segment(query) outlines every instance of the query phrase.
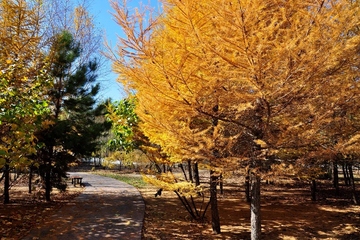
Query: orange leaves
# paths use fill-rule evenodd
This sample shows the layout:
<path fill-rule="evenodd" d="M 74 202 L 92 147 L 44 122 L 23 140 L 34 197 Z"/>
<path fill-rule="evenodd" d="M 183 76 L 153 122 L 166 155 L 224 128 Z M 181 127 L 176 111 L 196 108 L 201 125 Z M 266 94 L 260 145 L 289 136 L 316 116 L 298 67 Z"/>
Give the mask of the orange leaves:
<path fill-rule="evenodd" d="M 222 158 L 240 157 L 244 158 L 257 153 L 253 149 L 255 142 L 268 149 L 291 148 L 299 148 L 303 146 L 318 147 L 329 141 L 330 123 L 334 122 L 330 115 L 335 105 L 355 115 L 349 103 L 351 96 L 357 95 L 358 61 L 357 47 L 360 39 L 353 29 L 358 28 L 359 18 L 359 4 L 346 1 L 335 1 L 321 2 L 293 0 L 289 1 L 245 1 L 219 0 L 209 1 L 165 1 L 164 12 L 156 21 L 156 25 L 149 24 L 151 34 L 146 39 L 137 34 L 136 23 L 139 19 L 125 15 L 125 9 L 118 9 L 117 17 L 128 37 L 119 43 L 120 55 L 124 58 L 114 64 L 115 70 L 121 74 L 121 80 L 134 89 L 139 100 L 138 114 L 143 121 L 141 127 L 150 140 L 162 146 L 168 155 L 178 159 L 190 157 L 205 159 L 213 159 L 215 149 Z M 126 49 L 131 54 L 123 55 L 122 49 Z M 297 155 L 296 151 L 289 150 L 290 155 Z M 248 142 L 242 147 L 238 147 L 243 142 Z"/>

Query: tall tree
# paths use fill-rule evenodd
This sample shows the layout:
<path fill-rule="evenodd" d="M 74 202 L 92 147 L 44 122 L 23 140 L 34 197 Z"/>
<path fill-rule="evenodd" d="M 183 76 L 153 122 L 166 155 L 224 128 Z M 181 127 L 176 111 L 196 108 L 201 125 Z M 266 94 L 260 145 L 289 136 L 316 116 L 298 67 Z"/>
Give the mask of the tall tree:
<path fill-rule="evenodd" d="M 43 163 L 40 168 L 46 184 L 46 200 L 50 202 L 50 195 L 52 184 L 61 184 L 61 177 L 63 177 L 67 168 L 67 164 L 79 157 L 88 156 L 97 149 L 99 142 L 96 140 L 101 136 L 103 132 L 109 128 L 109 124 L 105 122 L 105 104 L 96 105 L 96 96 L 99 90 L 99 84 L 95 84 L 97 65 L 96 61 L 91 61 L 86 64 L 82 64 L 78 65 L 76 61 L 80 54 L 80 46 L 69 32 L 64 31 L 55 36 L 49 57 L 51 62 L 49 73 L 54 78 L 54 86 L 48 93 L 50 108 L 52 111 L 49 119 L 54 123 L 49 127 L 45 128 L 38 132 L 37 136 L 40 141 L 44 143 L 44 147 L 38 150 L 38 156 L 42 159 Z"/>
<path fill-rule="evenodd" d="M 138 118 L 134 111 L 136 104 L 136 99 L 133 97 L 129 97 L 129 98 L 114 102 L 115 103 L 109 103 L 107 107 L 108 114 L 107 115 L 108 120 L 112 123 L 112 128 L 113 138 L 110 139 L 108 143 L 111 150 L 122 150 L 128 152 L 134 149 L 139 147 L 135 138 L 136 131 L 138 123 Z"/>
<path fill-rule="evenodd" d="M 45 0 L 43 3 L 43 7 L 45 14 L 44 22 L 46 23 L 43 29 L 44 35 L 43 40 L 45 44 L 51 44 L 53 36 L 60 33 L 65 30 L 72 34 L 73 38 L 81 45 L 82 50 L 80 55 L 77 60 L 80 64 L 85 64 L 93 58 L 101 58 L 100 54 L 102 46 L 102 32 L 96 27 L 94 17 L 89 12 L 91 1 L 85 0 Z"/>
<path fill-rule="evenodd" d="M 0 134 L 0 167 L 4 169 L 5 178 L 4 183 L 4 203 L 9 203 L 10 198 L 9 193 L 9 172 L 11 168 L 18 167 L 25 167 L 29 161 L 28 156 L 35 152 L 34 137 L 34 132 L 41 123 L 41 117 L 47 110 L 47 104 L 44 95 L 43 87 L 50 86 L 51 82 L 44 69 L 45 59 L 39 47 L 40 43 L 40 38 L 39 31 L 41 23 L 41 6 L 38 1 L 34 1 L 16 0 L 17 1 L 1 1 L 0 6 L 0 39 L 2 43 L 0 50 Z"/>
<path fill-rule="evenodd" d="M 152 142 L 158 144 L 172 159 L 195 158 L 209 161 L 212 170 L 218 171 L 225 166 L 234 166 L 240 160 L 251 168 L 253 195 L 251 211 L 253 221 L 251 239 L 260 239 L 260 179 L 263 171 L 267 171 L 272 163 L 270 156 L 278 153 L 280 149 L 293 149 L 312 145 L 309 136 L 316 132 L 331 108 L 339 104 L 338 100 L 354 91 L 354 80 L 358 79 L 359 68 L 353 68 L 358 64 L 359 36 L 345 34 L 359 26 L 359 3 L 345 0 L 335 1 L 232 1 L 185 1 L 169 0 L 164 2 L 164 15 L 146 27 L 141 13 L 131 17 L 125 9 L 114 3 L 117 21 L 125 31 L 127 38 L 121 39 L 118 48 L 119 60 L 114 63 L 114 70 L 121 74 L 120 80 L 130 89 L 135 89 L 139 103 L 138 114 L 142 121 L 141 127 Z M 213 230 L 219 234 L 220 230 L 213 221 Z M 319 99 L 328 99 L 328 104 L 322 105 Z"/>

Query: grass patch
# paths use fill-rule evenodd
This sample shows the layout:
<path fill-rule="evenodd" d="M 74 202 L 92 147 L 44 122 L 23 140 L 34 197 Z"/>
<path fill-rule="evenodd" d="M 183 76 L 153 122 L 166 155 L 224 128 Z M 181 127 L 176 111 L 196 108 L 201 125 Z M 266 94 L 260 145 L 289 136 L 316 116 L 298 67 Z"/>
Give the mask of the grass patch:
<path fill-rule="evenodd" d="M 96 174 L 106 177 L 112 178 L 126 183 L 131 185 L 137 188 L 145 188 L 148 184 L 144 181 L 143 181 L 142 177 L 135 177 L 129 176 L 113 173 L 96 172 Z"/>

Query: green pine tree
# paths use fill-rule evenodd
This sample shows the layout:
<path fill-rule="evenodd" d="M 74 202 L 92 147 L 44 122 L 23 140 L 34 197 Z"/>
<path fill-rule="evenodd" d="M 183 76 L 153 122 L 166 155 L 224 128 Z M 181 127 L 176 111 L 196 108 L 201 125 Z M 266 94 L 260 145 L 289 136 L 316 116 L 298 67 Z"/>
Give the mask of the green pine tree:
<path fill-rule="evenodd" d="M 99 91 L 99 84 L 95 83 L 96 78 L 97 64 L 96 60 L 88 62 L 87 64 L 79 64 L 77 60 L 81 54 L 81 50 L 80 46 L 69 32 L 64 31 L 55 36 L 50 52 L 51 66 L 49 71 L 54 80 L 54 86 L 49 92 L 49 98 L 52 112 L 49 118 L 52 123 L 47 127 L 38 132 L 38 139 L 43 143 L 43 147 L 39 149 L 38 154 L 41 164 L 38 171 L 45 180 L 46 190 L 46 200 L 50 202 L 50 194 L 52 186 L 61 187 L 67 186 L 62 183 L 62 177 L 64 177 L 69 163 L 74 161 L 78 158 L 91 155 L 99 146 L 97 139 L 105 133 L 110 127 L 110 123 L 106 122 L 104 116 L 106 108 L 104 104 L 97 104 L 96 97 Z"/>

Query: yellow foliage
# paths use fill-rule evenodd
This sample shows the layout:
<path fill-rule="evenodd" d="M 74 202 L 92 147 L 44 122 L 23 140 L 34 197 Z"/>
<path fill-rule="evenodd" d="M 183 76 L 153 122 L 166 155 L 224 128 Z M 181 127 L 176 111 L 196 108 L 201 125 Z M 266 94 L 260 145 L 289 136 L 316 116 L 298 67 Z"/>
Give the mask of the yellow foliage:
<path fill-rule="evenodd" d="M 50 126 L 54 124 L 54 121 L 52 120 L 46 119 L 42 121 L 42 129 L 46 129 L 50 127 Z"/>
<path fill-rule="evenodd" d="M 42 15 L 40 2 L 20 0 L 14 1 L 5 0 L 0 2 L 0 40 L 2 44 L 0 51 L 0 101 L 1 105 L 0 112 L 0 151 L 1 167 L 6 163 L 17 167 L 26 166 L 29 160 L 25 157 L 35 153 L 34 133 L 37 129 L 38 125 L 39 116 L 44 109 L 42 103 L 45 98 L 43 89 L 47 87 L 47 77 L 43 70 L 45 65 L 43 49 L 40 48 L 40 26 Z"/>
<path fill-rule="evenodd" d="M 360 134 L 355 134 L 351 139 L 344 143 L 341 149 L 345 154 L 359 154 L 360 144 Z"/>
<path fill-rule="evenodd" d="M 110 158 L 105 158 L 102 163 L 102 167 L 103 166 L 109 169 L 114 169 L 116 166 L 114 163 L 115 160 Z"/>
<path fill-rule="evenodd" d="M 203 190 L 202 186 L 196 186 L 192 183 L 187 181 L 177 182 L 174 176 L 169 172 L 167 173 L 161 174 L 156 177 L 157 178 L 143 174 L 142 176 L 144 180 L 145 181 L 153 185 L 163 189 L 165 191 L 176 191 L 180 194 L 184 196 L 198 196 L 198 193 L 203 191 Z"/>
<path fill-rule="evenodd" d="M 261 146 L 261 148 L 266 148 L 267 146 L 266 142 L 260 139 L 255 139 L 254 141 L 256 144 Z"/>
<path fill-rule="evenodd" d="M 341 107 L 359 94 L 358 73 L 360 35 L 353 29 L 358 29 L 360 20 L 359 1 L 333 0 L 325 2 L 296 0 L 290 1 L 236 0 L 207 0 L 189 1 L 167 0 L 164 4 L 164 13 L 146 26 L 141 14 L 129 17 L 127 11 L 114 3 L 118 22 L 127 36 L 118 43 L 118 58 L 113 65 L 114 70 L 120 74 L 119 81 L 136 94 L 139 104 L 136 112 L 142 121 L 140 128 L 153 144 L 159 145 L 166 155 L 175 162 L 184 159 L 197 159 L 210 162 L 211 167 L 236 166 L 237 161 L 227 162 L 232 157 L 247 161 L 249 157 L 263 158 L 269 152 L 274 153 L 280 149 L 299 149 L 305 145 L 318 147 L 331 138 L 323 133 L 330 130 L 331 116 L 335 107 Z M 254 142 L 264 148 L 273 148 L 268 152 L 254 151 Z"/>

